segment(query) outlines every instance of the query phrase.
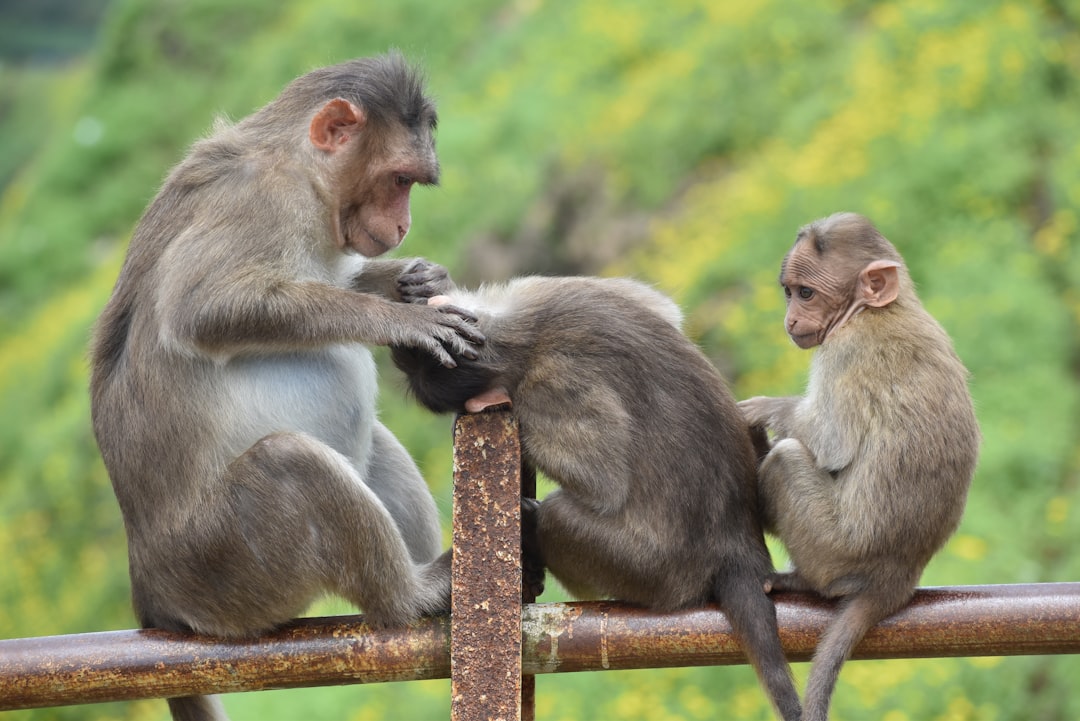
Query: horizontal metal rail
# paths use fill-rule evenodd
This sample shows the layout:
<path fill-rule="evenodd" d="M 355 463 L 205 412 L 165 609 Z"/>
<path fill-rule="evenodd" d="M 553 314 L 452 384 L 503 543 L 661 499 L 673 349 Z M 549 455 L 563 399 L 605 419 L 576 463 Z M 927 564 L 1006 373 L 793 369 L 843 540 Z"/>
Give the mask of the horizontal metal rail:
<path fill-rule="evenodd" d="M 0 641 L 0 710 L 280 688 L 443 678 L 450 676 L 450 622 L 444 617 L 423 620 L 407 628 L 374 631 L 358 616 L 332 618 L 300 619 L 272 633 L 245 641 L 229 641 L 155 630 L 118 631 Z M 869 632 L 853 654 L 858 659 L 994 656 L 1080 653 L 1080 583 L 920 588 L 910 605 Z M 747 662 L 723 613 L 713 607 L 662 615 L 615 602 L 525 604 L 522 616 L 522 670 L 528 674 L 665 667 L 741 664 Z M 782 642 L 791 660 L 808 660 L 835 608 L 829 601 L 793 594 L 781 594 L 776 597 Z"/>
<path fill-rule="evenodd" d="M 747 662 L 723 613 L 715 607 L 663 614 L 616 602 L 521 604 L 520 503 L 522 468 L 517 426 L 509 412 L 461 416 L 455 424 L 453 622 L 447 617 L 426 618 L 405 628 L 373 630 L 358 616 L 298 619 L 271 633 L 247 640 L 227 640 L 151 629 L 0 640 L 0 710 L 313 686 L 451 678 L 452 721 L 499 719 L 529 721 L 533 715 L 531 675 L 543 673 L 736 664 Z M 871 630 L 855 650 L 856 659 L 1054 654 L 1080 653 L 1080 583 L 921 588 L 907 607 Z M 836 608 L 832 603 L 807 595 L 775 595 L 782 643 L 791 661 L 808 660 Z"/>

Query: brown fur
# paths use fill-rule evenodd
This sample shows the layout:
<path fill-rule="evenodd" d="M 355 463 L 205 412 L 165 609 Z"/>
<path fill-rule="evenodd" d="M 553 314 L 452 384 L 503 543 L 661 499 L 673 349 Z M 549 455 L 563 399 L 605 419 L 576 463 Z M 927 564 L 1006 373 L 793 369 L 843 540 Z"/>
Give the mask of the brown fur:
<path fill-rule="evenodd" d="M 300 613 L 319 595 L 332 591 L 362 607 L 372 625 L 398 625 L 449 606 L 449 555 L 441 555 L 437 508 L 412 459 L 375 416 L 376 368 L 365 343 L 409 345 L 453 363 L 444 345 L 466 357 L 481 337 L 452 310 L 397 303 L 399 278 L 416 277 L 436 286 L 448 280 L 442 269 L 422 261 L 372 261 L 363 259 L 401 241 L 408 228 L 408 188 L 415 182 L 435 182 L 438 172 L 433 146 L 434 110 L 414 72 L 396 55 L 323 68 L 293 82 L 276 101 L 247 119 L 198 143 L 170 175 L 138 225 L 115 290 L 96 327 L 92 350 L 91 400 L 94 430 L 124 517 L 128 538 L 134 607 L 141 624 L 238 638 L 267 630 Z M 216 718 L 218 706 L 201 698 L 170 701 L 175 718 Z"/>
<path fill-rule="evenodd" d="M 927 562 L 943 546 L 960 521 L 977 458 L 980 436 L 967 384 L 968 375 L 943 328 L 922 308 L 898 252 L 865 218 L 841 213 L 804 227 L 783 265 L 781 281 L 790 298 L 786 324 L 793 338 L 823 338 L 813 360 L 806 396 L 787 398 L 753 398 L 739 404 L 750 425 L 769 429 L 776 438 L 759 469 L 767 529 L 780 537 L 788 548 L 795 571 L 772 579 L 773 589 L 813 590 L 827 597 L 843 599 L 840 614 L 828 629 L 816 653 L 804 701 L 804 720 L 824 721 L 840 667 L 867 630 L 908 602 Z"/>
<path fill-rule="evenodd" d="M 525 278 L 474 293 L 452 292 L 448 300 L 475 312 L 487 340 L 475 360 L 462 360 L 455 370 L 442 367 L 410 349 L 393 348 L 394 360 L 408 374 L 412 391 L 423 404 L 436 411 L 462 411 L 469 400 L 493 388 L 505 388 L 520 424 L 525 458 L 561 486 L 540 503 L 536 517 L 540 552 L 552 573 L 577 597 L 614 597 L 662 610 L 684 609 L 715 600 L 724 609 L 782 717 L 799 718 L 799 702 L 779 640 L 774 607 L 761 588 L 772 567 L 756 512 L 755 461 L 749 435 L 723 379 L 697 348 L 677 329 L 682 315 L 670 300 L 642 284 L 622 279 L 564 278 Z"/>

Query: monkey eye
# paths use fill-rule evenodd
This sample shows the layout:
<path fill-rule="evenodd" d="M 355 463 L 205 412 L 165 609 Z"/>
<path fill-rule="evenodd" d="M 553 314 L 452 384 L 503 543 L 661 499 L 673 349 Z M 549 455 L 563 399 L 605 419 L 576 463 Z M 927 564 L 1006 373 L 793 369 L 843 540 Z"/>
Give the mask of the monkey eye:
<path fill-rule="evenodd" d="M 798 294 L 800 299 L 804 300 L 808 300 L 814 296 L 814 290 L 811 288 L 803 286 L 798 287 Z"/>

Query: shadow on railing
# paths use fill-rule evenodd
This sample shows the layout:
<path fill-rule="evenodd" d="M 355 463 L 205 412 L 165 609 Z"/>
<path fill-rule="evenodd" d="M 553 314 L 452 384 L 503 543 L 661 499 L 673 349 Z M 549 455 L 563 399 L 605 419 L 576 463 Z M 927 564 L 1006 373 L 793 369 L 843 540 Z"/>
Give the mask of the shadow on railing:
<path fill-rule="evenodd" d="M 401 629 L 371 631 L 360 616 L 300 619 L 264 636 L 240 642 L 154 630 L 118 631 L 0 641 L 0 710 L 270 689 L 442 678 L 451 677 L 453 721 L 533 718 L 532 675 L 541 673 L 739 664 L 747 662 L 722 612 L 714 607 L 661 615 L 618 602 L 522 603 L 521 592 L 520 529 L 521 459 L 516 425 L 507 411 L 460 417 L 455 425 L 454 476 L 454 575 L 452 616 L 426 619 Z M 856 659 L 1054 654 L 1080 653 L 1080 583 L 919 588 L 912 603 L 868 633 L 854 653 Z M 776 598 L 782 643 L 792 661 L 808 660 L 835 607 L 810 595 L 780 594 Z"/>

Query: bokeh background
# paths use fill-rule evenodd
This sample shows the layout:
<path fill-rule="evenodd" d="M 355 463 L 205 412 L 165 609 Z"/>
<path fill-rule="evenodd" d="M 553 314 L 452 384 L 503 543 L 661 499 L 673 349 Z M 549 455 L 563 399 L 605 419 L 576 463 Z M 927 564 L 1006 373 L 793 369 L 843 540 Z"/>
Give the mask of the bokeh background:
<path fill-rule="evenodd" d="M 905 255 L 926 305 L 948 329 L 969 369 L 985 443 L 963 526 L 921 579 L 924 585 L 1038 582 L 1080 579 L 1077 438 L 1080 298 L 1080 2 L 1073 0 L 894 1 L 770 0 L 652 2 L 499 0 L 361 2 L 357 0 L 3 0 L 0 17 L 0 638 L 132 628 L 122 522 L 89 428 L 86 349 L 90 327 L 110 292 L 131 230 L 166 172 L 218 114 L 238 119 L 271 99 L 286 82 L 311 68 L 396 47 L 425 66 L 439 109 L 443 186 L 414 193 L 414 227 L 402 251 L 445 263 L 466 284 L 526 273 L 633 274 L 676 296 L 689 315 L 688 331 L 730 379 L 737 396 L 799 393 L 810 359 L 784 337 L 777 266 L 800 224 L 841 209 L 868 214 Z M 862 661 L 845 666 L 833 705 L 838 720 L 1080 719 L 1080 660 L 1070 657 Z M 539 719 L 768 719 L 770 712 L 750 670 L 735 667 L 547 676 L 538 678 Z M 233 695 L 225 701 L 234 719 L 447 719 L 448 681 Z M 404 397 L 401 380 L 383 354 L 381 415 L 416 456 L 448 520 L 450 476 L 449 419 L 427 416 Z M 165 719 L 165 705 L 159 701 L 13 713 L 11 719 Z M 349 606 L 329 600 L 312 613 L 350 612 Z"/>

